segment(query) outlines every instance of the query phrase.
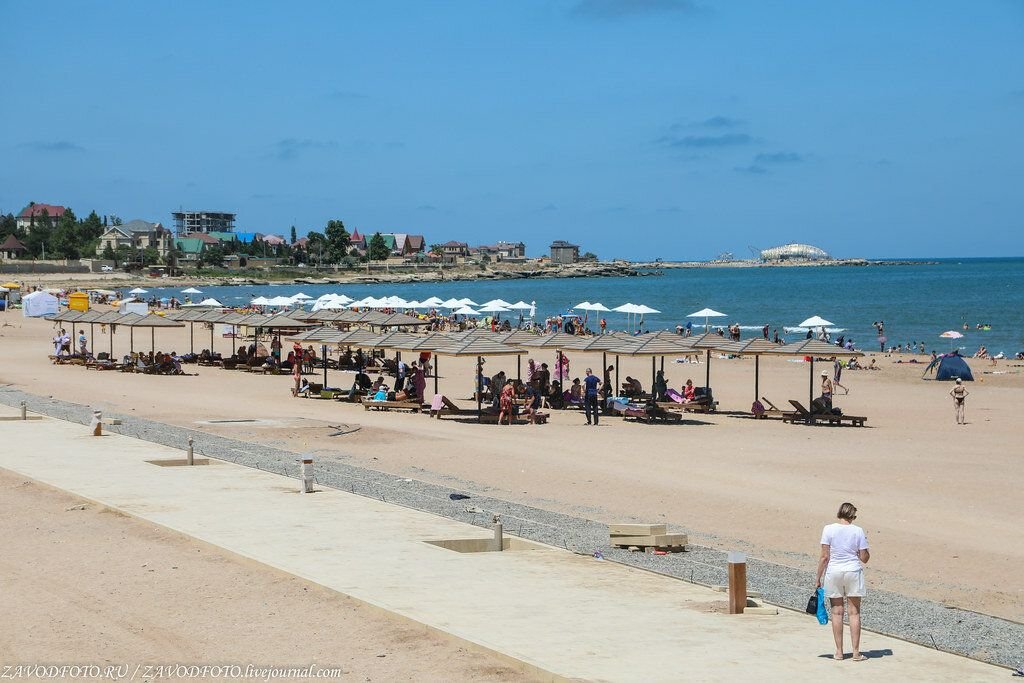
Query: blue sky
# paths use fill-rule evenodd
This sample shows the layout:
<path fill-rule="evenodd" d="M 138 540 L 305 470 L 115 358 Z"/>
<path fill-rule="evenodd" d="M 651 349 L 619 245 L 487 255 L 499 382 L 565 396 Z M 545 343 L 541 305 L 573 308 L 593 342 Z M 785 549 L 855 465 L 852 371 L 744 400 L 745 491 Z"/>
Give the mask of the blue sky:
<path fill-rule="evenodd" d="M 0 93 L 0 210 L 17 212 L 30 200 L 165 222 L 178 207 L 236 211 L 240 229 L 285 234 L 293 223 L 302 233 L 340 217 L 350 229 L 424 233 L 429 243 L 455 239 L 475 243 L 522 239 L 533 256 L 554 239 L 569 239 L 603 257 L 697 259 L 790 241 L 813 242 L 842 257 L 1024 255 L 1018 237 L 1024 224 L 1024 4 L 1019 0 L 887 2 L 839 1 L 584 0 L 289 3 L 233 2 L 32 3 L 0 0 Z"/>

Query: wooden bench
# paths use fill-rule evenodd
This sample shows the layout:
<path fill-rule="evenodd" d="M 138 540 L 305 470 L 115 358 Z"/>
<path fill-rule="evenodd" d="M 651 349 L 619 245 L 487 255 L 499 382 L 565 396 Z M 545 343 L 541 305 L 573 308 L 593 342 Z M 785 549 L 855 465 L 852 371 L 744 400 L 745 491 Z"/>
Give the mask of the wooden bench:
<path fill-rule="evenodd" d="M 422 409 L 422 404 L 417 401 L 387 401 L 365 400 L 363 404 L 364 409 L 368 411 L 372 409 L 389 411 L 390 410 L 409 410 L 412 412 L 420 412 Z"/>
<path fill-rule="evenodd" d="M 783 421 L 793 424 L 800 422 L 805 424 L 814 425 L 820 423 L 827 423 L 831 425 L 842 425 L 846 423 L 856 427 L 864 427 L 867 419 L 866 417 L 847 415 L 840 415 L 832 413 L 812 413 L 803 406 L 798 401 L 790 400 L 791 405 L 796 409 L 796 413 L 787 413 L 783 414 Z"/>

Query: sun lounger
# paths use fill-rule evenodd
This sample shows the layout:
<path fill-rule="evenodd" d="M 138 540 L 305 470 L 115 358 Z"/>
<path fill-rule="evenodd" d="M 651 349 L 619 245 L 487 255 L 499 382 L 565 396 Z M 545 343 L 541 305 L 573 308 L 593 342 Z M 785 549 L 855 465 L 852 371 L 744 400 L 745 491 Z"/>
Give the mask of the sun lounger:
<path fill-rule="evenodd" d="M 497 424 L 499 415 L 497 412 L 485 411 L 480 416 L 478 421 L 482 424 Z M 512 424 L 517 425 L 523 425 L 528 424 L 528 420 L 521 414 L 512 416 Z M 549 413 L 536 413 L 535 420 L 537 424 L 546 424 L 549 416 Z"/>
<path fill-rule="evenodd" d="M 791 418 L 800 416 L 794 411 L 785 411 L 780 409 L 765 397 L 762 396 L 760 401 L 765 410 L 759 414 L 754 414 L 754 418 L 760 418 L 764 419 L 772 417 L 781 417 L 785 422 Z"/>
<path fill-rule="evenodd" d="M 376 411 L 411 411 L 418 414 L 423 408 L 423 404 L 416 400 L 374 400 L 369 398 L 362 401 L 362 408 L 368 411 L 372 409 Z"/>
<path fill-rule="evenodd" d="M 440 417 L 446 414 L 458 414 L 462 412 L 461 409 L 445 396 L 441 394 L 435 394 L 430 406 L 429 417 Z"/>
<path fill-rule="evenodd" d="M 819 423 L 827 423 L 831 425 L 841 425 L 845 423 L 849 423 L 853 426 L 864 427 L 867 418 L 863 417 L 848 415 L 840 415 L 832 413 L 813 413 L 809 411 L 800 403 L 794 400 L 789 400 L 790 404 L 795 408 L 796 413 L 784 414 L 783 420 L 792 423 L 802 422 L 806 424 L 815 425 Z"/>

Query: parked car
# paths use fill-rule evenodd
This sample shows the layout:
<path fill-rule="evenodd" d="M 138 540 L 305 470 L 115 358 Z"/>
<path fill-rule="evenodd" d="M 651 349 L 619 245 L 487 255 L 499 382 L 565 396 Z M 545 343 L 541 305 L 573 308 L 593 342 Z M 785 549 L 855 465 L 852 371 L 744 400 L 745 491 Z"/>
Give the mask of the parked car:
<path fill-rule="evenodd" d="M 109 265 L 105 265 L 101 267 L 101 271 L 104 272 L 113 272 L 114 268 L 114 267 Z"/>

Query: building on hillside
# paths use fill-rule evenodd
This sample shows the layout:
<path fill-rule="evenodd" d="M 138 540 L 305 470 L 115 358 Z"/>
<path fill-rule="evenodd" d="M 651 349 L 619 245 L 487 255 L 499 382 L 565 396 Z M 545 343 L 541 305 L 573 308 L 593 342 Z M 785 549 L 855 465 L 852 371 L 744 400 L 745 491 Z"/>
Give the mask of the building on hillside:
<path fill-rule="evenodd" d="M 554 240 L 550 246 L 550 258 L 552 263 L 561 264 L 572 264 L 578 262 L 580 257 L 579 252 L 579 246 L 562 240 Z"/>
<path fill-rule="evenodd" d="M 362 253 L 364 253 L 366 249 L 366 239 L 364 235 L 360 233 L 358 229 L 355 229 L 350 237 L 350 246 L 358 250 Z"/>
<path fill-rule="evenodd" d="M 234 233 L 236 213 L 209 211 L 180 211 L 172 213 L 175 224 L 175 234 L 179 237 L 188 233 L 204 233 L 219 232 Z"/>
<path fill-rule="evenodd" d="M 269 246 L 273 246 L 275 247 L 287 244 L 287 241 L 282 237 L 278 235 L 269 234 L 271 235 L 264 235 L 262 239 Z"/>
<path fill-rule="evenodd" d="M 16 219 L 16 226 L 27 233 L 30 232 L 36 222 L 45 215 L 55 224 L 57 219 L 63 216 L 67 209 L 63 206 L 32 202 L 21 211 Z"/>
<path fill-rule="evenodd" d="M 467 243 L 455 241 L 449 241 L 440 245 L 442 254 L 444 257 L 454 259 L 469 257 L 469 247 Z"/>
<path fill-rule="evenodd" d="M 426 248 L 424 236 L 401 233 L 394 234 L 396 244 L 395 255 L 408 257 L 418 254 L 424 253 Z"/>
<path fill-rule="evenodd" d="M 203 239 L 196 237 L 179 237 L 174 239 L 174 247 L 182 253 L 178 263 L 193 263 L 199 260 L 201 255 L 211 244 Z M 220 244 L 215 239 L 214 244 Z"/>
<path fill-rule="evenodd" d="M 139 219 L 135 219 L 117 226 L 109 226 L 101 236 L 97 247 L 96 254 L 101 255 L 108 245 L 115 251 L 121 246 L 125 246 L 134 250 L 155 249 L 163 258 L 170 250 L 173 243 L 171 232 L 159 223 L 154 223 Z"/>
<path fill-rule="evenodd" d="M 498 260 L 505 261 L 510 261 L 525 260 L 525 244 L 521 242 L 509 242 L 499 241 L 495 246 L 498 256 Z"/>
<path fill-rule="evenodd" d="M 9 234 L 0 246 L 0 260 L 13 260 L 27 253 L 27 249 L 13 234 Z"/>

